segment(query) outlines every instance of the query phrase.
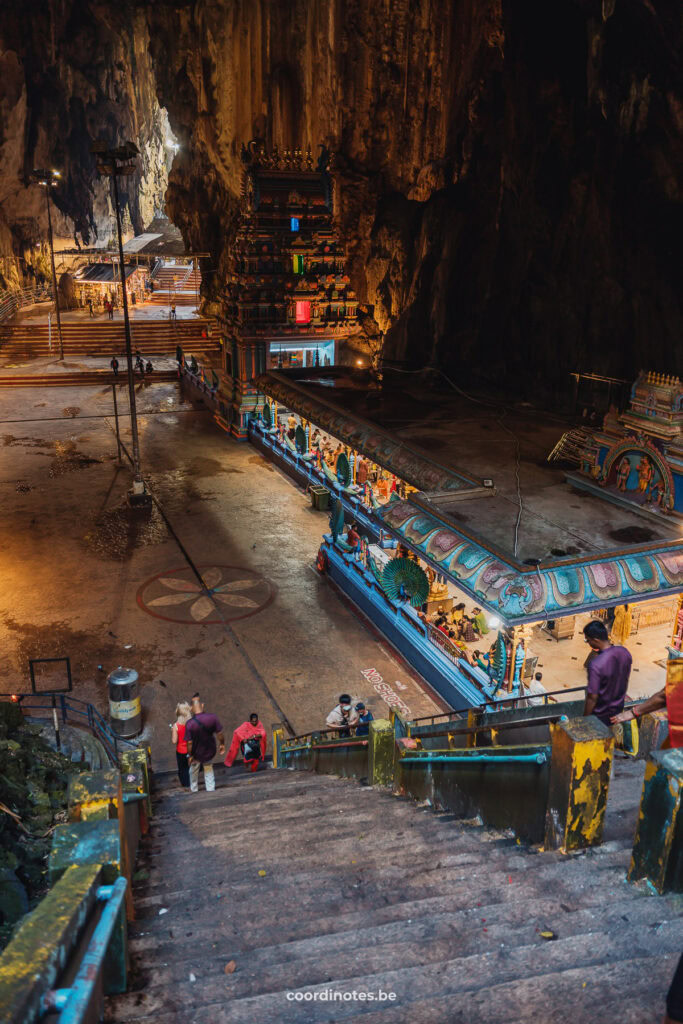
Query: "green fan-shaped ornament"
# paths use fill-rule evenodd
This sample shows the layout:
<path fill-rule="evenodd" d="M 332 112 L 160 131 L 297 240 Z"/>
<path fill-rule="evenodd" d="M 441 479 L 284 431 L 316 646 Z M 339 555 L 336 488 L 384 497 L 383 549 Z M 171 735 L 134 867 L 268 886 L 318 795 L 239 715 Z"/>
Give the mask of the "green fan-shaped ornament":
<path fill-rule="evenodd" d="M 344 525 L 344 510 L 341 500 L 331 496 L 331 512 L 329 522 L 330 526 L 330 530 L 335 541 L 343 533 Z"/>
<path fill-rule="evenodd" d="M 342 452 L 338 457 L 336 467 L 336 473 L 340 484 L 345 487 L 349 486 L 351 482 L 351 468 L 347 456 Z"/>
<path fill-rule="evenodd" d="M 307 450 L 307 444 L 305 431 L 301 425 L 297 425 L 295 432 L 295 442 L 298 453 L 306 454 Z"/>
<path fill-rule="evenodd" d="M 396 558 L 388 562 L 384 569 L 382 580 L 382 585 L 385 591 L 390 598 L 397 601 L 408 600 L 414 608 L 419 608 L 427 601 L 429 590 L 429 582 L 426 574 L 418 564 L 410 559 Z"/>
<path fill-rule="evenodd" d="M 265 403 L 263 410 L 263 420 L 266 427 L 269 430 L 272 426 L 272 416 L 271 407 L 269 403 Z"/>
<path fill-rule="evenodd" d="M 499 684 L 504 681 L 507 664 L 507 654 L 506 647 L 501 630 L 498 634 L 495 644 L 493 659 L 493 675 Z"/>

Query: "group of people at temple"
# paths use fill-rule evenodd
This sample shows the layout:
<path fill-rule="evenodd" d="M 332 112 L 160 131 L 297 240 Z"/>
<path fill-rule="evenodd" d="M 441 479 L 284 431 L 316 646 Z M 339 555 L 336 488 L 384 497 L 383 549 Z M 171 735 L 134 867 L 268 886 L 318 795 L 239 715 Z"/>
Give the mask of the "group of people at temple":
<path fill-rule="evenodd" d="M 171 728 L 171 740 L 175 748 L 179 781 L 182 786 L 192 792 L 198 792 L 200 769 L 203 773 L 205 787 L 208 792 L 215 791 L 214 759 L 218 753 L 227 767 L 233 766 L 240 753 L 245 766 L 250 772 L 256 771 L 265 758 L 267 737 L 265 728 L 256 712 L 234 730 L 227 755 L 223 727 L 216 714 L 206 712 L 199 693 L 194 693 L 190 701 L 182 700 L 176 706 L 176 719 Z"/>
<path fill-rule="evenodd" d="M 402 499 L 406 497 L 410 489 L 407 484 L 359 453 L 354 453 L 355 463 L 355 484 L 359 491 L 359 496 L 370 506 L 370 487 L 376 500 L 380 502 L 386 502 L 394 492 Z M 313 428 L 309 440 L 309 452 L 320 460 L 321 468 L 323 461 L 336 475 L 338 459 L 342 454 L 349 458 L 349 449 L 335 439 L 318 428 Z M 296 429 L 299 424 L 295 416 L 290 411 L 285 422 L 281 421 L 277 425 L 282 435 L 286 436 L 292 444 L 296 441 Z"/>

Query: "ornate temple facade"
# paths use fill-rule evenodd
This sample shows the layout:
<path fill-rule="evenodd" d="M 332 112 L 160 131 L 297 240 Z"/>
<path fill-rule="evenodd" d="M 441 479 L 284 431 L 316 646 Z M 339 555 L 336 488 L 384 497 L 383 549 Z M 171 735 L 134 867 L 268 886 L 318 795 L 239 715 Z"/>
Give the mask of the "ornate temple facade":
<path fill-rule="evenodd" d="M 632 387 L 629 408 L 621 415 L 611 412 L 606 415 L 602 430 L 596 430 L 586 438 L 581 455 L 579 473 L 567 475 L 570 482 L 583 489 L 599 487 L 601 495 L 615 502 L 638 506 L 643 512 L 658 515 L 683 516 L 683 384 L 678 377 L 642 371 Z"/>
<path fill-rule="evenodd" d="M 225 346 L 220 388 L 223 405 L 230 408 L 230 430 L 236 437 L 247 438 L 247 419 L 257 405 L 258 392 L 253 379 L 270 368 L 331 366 L 340 361 L 340 348 L 346 338 L 357 333 L 357 300 L 345 271 L 345 253 L 333 226 L 333 183 L 329 171 L 329 154 L 323 149 L 316 166 L 310 148 L 304 157 L 300 150 L 268 153 L 252 144 L 243 150 L 242 210 L 236 236 L 229 255 L 229 271 L 223 327 Z"/>

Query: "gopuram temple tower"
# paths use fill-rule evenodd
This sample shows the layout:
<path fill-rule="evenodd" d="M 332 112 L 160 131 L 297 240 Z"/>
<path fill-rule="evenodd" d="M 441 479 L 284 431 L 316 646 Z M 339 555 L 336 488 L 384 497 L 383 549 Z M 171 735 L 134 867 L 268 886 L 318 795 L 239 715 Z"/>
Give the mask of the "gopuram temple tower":
<path fill-rule="evenodd" d="M 243 146 L 242 214 L 229 257 L 229 271 L 224 319 L 225 355 L 220 390 L 225 405 L 231 408 L 230 430 L 237 438 L 246 438 L 248 415 L 254 411 L 259 394 L 251 381 L 267 369 L 330 366 L 340 361 L 340 349 L 345 339 L 357 333 L 357 300 L 345 271 L 345 254 L 333 227 L 333 184 L 329 172 L 329 152 L 323 148 L 316 165 L 310 149 L 303 157 L 301 150 L 269 153 L 250 142 L 249 150 Z"/>

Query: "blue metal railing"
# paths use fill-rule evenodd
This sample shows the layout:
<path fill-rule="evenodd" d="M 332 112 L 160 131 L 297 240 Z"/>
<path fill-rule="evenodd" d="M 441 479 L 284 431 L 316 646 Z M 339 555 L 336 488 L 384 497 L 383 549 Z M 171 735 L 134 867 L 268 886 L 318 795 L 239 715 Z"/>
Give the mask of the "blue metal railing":
<path fill-rule="evenodd" d="M 109 724 L 98 710 L 91 704 L 63 693 L 45 693 L 43 694 L 0 694 L 0 697 L 9 697 L 21 707 L 22 711 L 45 710 L 51 712 L 47 715 L 30 715 L 41 720 L 53 721 L 55 711 L 64 723 L 70 722 L 82 726 L 86 726 L 101 743 L 112 765 L 119 766 L 119 756 L 121 751 L 133 749 L 137 746 L 136 742 L 128 740 L 116 735 Z"/>
<path fill-rule="evenodd" d="M 111 885 L 99 886 L 97 890 L 97 900 L 106 903 L 100 918 L 95 928 L 77 974 L 70 988 L 51 990 L 43 996 L 41 1008 L 43 1014 L 56 1011 L 60 1014 L 58 1024 L 80 1024 L 87 1019 L 97 1019 L 91 1015 L 94 1010 L 100 1020 L 101 1007 L 94 1004 L 101 999 L 99 981 L 111 939 L 124 901 L 127 884 L 126 877 L 120 877 Z"/>
<path fill-rule="evenodd" d="M 399 764 L 411 763 L 415 764 L 427 762 L 452 762 L 466 764 L 470 764 L 474 762 L 505 763 L 521 762 L 544 764 L 547 760 L 547 754 L 543 752 L 525 754 L 510 754 L 500 755 L 489 753 L 466 755 L 425 754 L 424 756 L 411 756 L 401 757 Z"/>

